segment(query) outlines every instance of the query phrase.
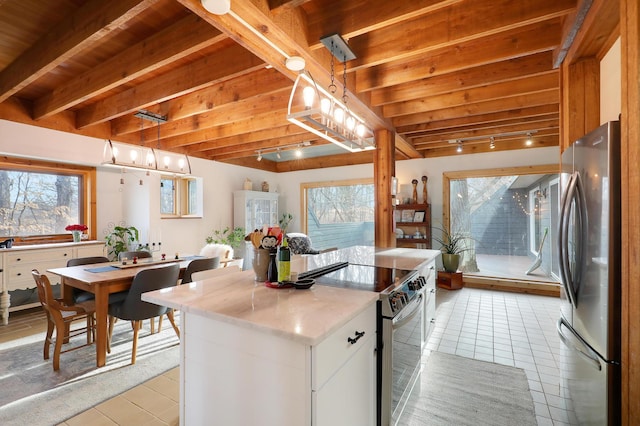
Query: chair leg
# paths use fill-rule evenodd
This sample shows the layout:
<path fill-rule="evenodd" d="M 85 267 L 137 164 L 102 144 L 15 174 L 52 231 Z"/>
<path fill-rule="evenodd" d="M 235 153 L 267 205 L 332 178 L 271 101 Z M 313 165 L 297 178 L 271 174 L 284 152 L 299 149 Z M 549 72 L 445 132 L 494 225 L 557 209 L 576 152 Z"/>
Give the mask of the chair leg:
<path fill-rule="evenodd" d="M 180 338 L 180 333 L 179 329 L 176 325 L 174 319 L 174 313 L 173 309 L 169 309 L 166 313 L 167 316 L 178 338 Z"/>
<path fill-rule="evenodd" d="M 93 323 L 92 318 L 93 320 L 93 315 L 87 315 L 86 320 L 86 335 L 87 345 L 91 344 L 92 342 L 92 337 Z"/>
<path fill-rule="evenodd" d="M 114 324 L 116 320 L 116 318 L 112 316 L 109 316 L 108 332 L 107 341 L 107 353 L 110 353 L 111 349 L 112 333 L 113 335 Z"/>
<path fill-rule="evenodd" d="M 150 323 L 150 333 L 153 334 L 155 333 L 155 318 L 151 318 L 149 319 Z"/>
<path fill-rule="evenodd" d="M 65 332 L 66 328 L 66 324 L 61 319 L 59 320 L 56 319 L 55 322 L 56 334 L 54 350 L 53 367 L 54 371 L 58 371 L 60 366 L 60 358 L 61 348 L 64 341 L 69 339 Z"/>
<path fill-rule="evenodd" d="M 162 315 L 158 317 L 158 333 L 161 332 L 162 326 L 163 317 Z"/>
<path fill-rule="evenodd" d="M 136 360 L 136 356 L 138 339 L 138 332 L 140 328 L 142 321 L 133 321 L 134 333 L 133 339 L 132 354 L 132 360 L 131 364 L 135 364 Z"/>
<path fill-rule="evenodd" d="M 52 339 L 54 329 L 55 325 L 47 312 L 47 332 L 44 343 L 43 356 L 44 360 L 48 360 L 49 358 L 49 350 Z"/>

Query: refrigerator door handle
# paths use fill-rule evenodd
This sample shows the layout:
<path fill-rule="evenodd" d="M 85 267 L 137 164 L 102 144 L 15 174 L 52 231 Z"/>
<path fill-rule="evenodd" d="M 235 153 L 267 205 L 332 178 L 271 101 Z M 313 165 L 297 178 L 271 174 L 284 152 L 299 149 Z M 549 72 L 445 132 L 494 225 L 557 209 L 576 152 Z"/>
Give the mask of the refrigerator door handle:
<path fill-rule="evenodd" d="M 563 197 L 562 202 L 559 220 L 559 231 L 558 240 L 560 260 L 559 265 L 559 270 L 563 287 L 571 304 L 575 307 L 576 299 L 569 264 L 569 255 L 568 251 L 569 247 L 569 228 L 570 222 L 569 218 L 571 203 L 574 200 L 576 187 L 576 173 L 573 173 L 570 177 Z"/>
<path fill-rule="evenodd" d="M 576 351 L 594 368 L 600 372 L 602 369 L 602 365 L 596 353 L 578 336 L 571 332 L 575 338 L 580 344 L 580 346 L 575 344 L 563 333 L 562 328 L 563 325 L 571 330 L 563 318 L 560 318 L 557 322 L 557 329 L 559 337 L 564 344 L 569 348 Z"/>

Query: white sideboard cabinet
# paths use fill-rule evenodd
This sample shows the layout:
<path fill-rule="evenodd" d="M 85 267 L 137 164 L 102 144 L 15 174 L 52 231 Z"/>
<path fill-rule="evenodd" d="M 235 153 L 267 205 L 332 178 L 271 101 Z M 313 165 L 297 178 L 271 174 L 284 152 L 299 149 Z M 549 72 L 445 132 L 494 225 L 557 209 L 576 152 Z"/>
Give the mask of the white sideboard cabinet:
<path fill-rule="evenodd" d="M 35 245 L 15 246 L 10 249 L 0 249 L 0 314 L 3 324 L 8 324 L 9 312 L 39 306 L 38 302 L 11 306 L 10 291 L 32 289 L 36 286 L 31 274 L 32 269 L 37 269 L 42 273 L 51 268 L 64 267 L 69 259 L 79 257 L 104 256 L 104 241 L 86 241 L 77 243 L 62 243 Z M 49 276 L 53 285 L 59 284 L 59 276 Z"/>
<path fill-rule="evenodd" d="M 278 226 L 278 193 L 244 190 L 234 191 L 234 227 L 243 227 L 247 235 L 256 229 L 260 229 L 264 226 Z M 244 259 L 244 269 L 251 269 L 253 254 L 253 248 L 250 242 L 246 242 L 239 250 L 239 253 L 234 253 L 235 257 L 240 257 Z"/>

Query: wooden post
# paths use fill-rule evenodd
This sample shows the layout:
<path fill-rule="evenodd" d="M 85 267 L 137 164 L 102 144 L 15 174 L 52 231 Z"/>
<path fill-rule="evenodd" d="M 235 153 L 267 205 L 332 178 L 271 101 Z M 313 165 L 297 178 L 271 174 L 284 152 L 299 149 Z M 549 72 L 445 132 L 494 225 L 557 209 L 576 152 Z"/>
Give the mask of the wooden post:
<path fill-rule="evenodd" d="M 600 123 L 599 111 L 600 105 L 600 75 L 599 60 L 593 57 L 578 60 L 574 63 L 563 62 L 561 69 L 561 102 L 560 106 L 561 128 L 561 151 L 563 151 L 579 138 L 598 127 Z"/>
<path fill-rule="evenodd" d="M 393 220 L 393 208 L 391 190 L 391 180 L 395 173 L 395 145 L 393 133 L 385 129 L 376 131 L 375 135 L 377 148 L 374 157 L 374 177 L 375 199 L 375 246 L 380 247 L 395 247 L 395 234 Z"/>
<path fill-rule="evenodd" d="M 634 425 L 640 423 L 640 345 L 640 287 L 637 282 L 640 275 L 640 218 L 638 211 L 640 204 L 640 170 L 638 166 L 640 162 L 640 83 L 639 79 L 640 65 L 640 7 L 637 0 L 620 0 L 620 22 L 622 71 L 621 80 L 622 91 L 621 120 L 622 198 L 622 328 L 622 425 Z"/>

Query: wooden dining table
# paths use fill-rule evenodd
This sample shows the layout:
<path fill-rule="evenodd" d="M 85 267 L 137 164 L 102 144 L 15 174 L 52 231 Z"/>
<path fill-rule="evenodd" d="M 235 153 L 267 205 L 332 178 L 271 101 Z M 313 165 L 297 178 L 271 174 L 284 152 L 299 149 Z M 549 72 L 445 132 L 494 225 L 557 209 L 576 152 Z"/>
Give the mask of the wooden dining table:
<path fill-rule="evenodd" d="M 72 287 L 93 293 L 95 297 L 96 319 L 96 358 L 97 366 L 101 367 L 106 364 L 107 346 L 107 333 L 109 298 L 110 294 L 127 290 L 131 287 L 135 275 L 141 270 L 160 267 L 177 262 L 180 266 L 180 274 L 181 276 L 192 258 L 162 261 L 153 259 L 149 260 L 143 259 L 135 266 L 131 265 L 124 266 L 117 262 L 93 264 L 48 269 L 47 272 L 60 276 L 62 297 L 66 303 L 73 304 L 73 294 Z"/>

